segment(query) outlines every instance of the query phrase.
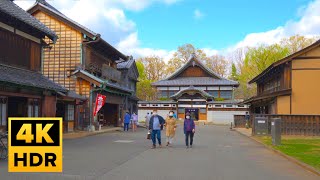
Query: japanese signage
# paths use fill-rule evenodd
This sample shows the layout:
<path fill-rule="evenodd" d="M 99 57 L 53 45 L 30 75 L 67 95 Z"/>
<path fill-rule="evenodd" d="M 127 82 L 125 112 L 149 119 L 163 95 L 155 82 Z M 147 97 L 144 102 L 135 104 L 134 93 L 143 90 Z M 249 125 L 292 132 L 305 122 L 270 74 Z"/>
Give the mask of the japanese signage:
<path fill-rule="evenodd" d="M 92 115 L 96 116 L 96 115 L 103 106 L 104 105 L 106 100 L 106 96 L 99 94 L 97 94 L 95 105 L 94 114 Z"/>

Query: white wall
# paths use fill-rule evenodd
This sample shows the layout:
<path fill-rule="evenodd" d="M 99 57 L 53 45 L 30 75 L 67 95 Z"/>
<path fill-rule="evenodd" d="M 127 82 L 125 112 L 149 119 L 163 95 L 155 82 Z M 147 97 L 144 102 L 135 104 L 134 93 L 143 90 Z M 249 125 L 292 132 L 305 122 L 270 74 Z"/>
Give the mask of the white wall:
<path fill-rule="evenodd" d="M 234 120 L 234 115 L 246 115 L 244 114 L 248 111 L 208 111 L 207 121 L 210 122 L 212 122 L 216 124 L 225 124 L 230 125 L 231 121 L 233 124 Z"/>
<path fill-rule="evenodd" d="M 141 109 L 143 110 L 139 109 L 138 112 L 138 120 L 141 121 L 145 121 L 145 116 L 148 114 L 146 113 L 150 113 L 153 111 L 151 110 L 147 110 Z M 164 118 L 166 118 L 169 113 L 170 110 L 157 110 L 158 114 L 159 115 L 163 117 Z M 173 112 L 177 113 L 176 111 Z"/>

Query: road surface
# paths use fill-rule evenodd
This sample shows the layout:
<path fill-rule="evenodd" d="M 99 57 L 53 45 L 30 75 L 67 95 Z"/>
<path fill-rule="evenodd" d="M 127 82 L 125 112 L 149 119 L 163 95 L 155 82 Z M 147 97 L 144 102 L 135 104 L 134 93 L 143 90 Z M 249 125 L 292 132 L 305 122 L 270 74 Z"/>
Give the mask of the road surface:
<path fill-rule="evenodd" d="M 146 139 L 146 129 L 140 129 L 137 133 L 127 132 L 116 132 L 87 137 L 79 139 L 64 140 L 64 162 L 63 173 L 7 173 L 7 162 L 0 161 L 0 180 L 16 179 L 31 180 L 41 179 L 48 180 L 64 179 L 68 180 L 81 179 L 130 180 L 200 180 L 307 180 L 319 180 L 320 177 L 308 171 L 278 155 L 266 149 L 261 145 L 248 138 L 241 135 L 234 131 L 230 131 L 227 126 L 199 126 L 197 129 L 194 141 L 194 146 L 191 150 L 185 148 L 182 128 L 178 128 L 174 146 L 154 149 L 150 149 L 151 145 L 150 141 Z"/>

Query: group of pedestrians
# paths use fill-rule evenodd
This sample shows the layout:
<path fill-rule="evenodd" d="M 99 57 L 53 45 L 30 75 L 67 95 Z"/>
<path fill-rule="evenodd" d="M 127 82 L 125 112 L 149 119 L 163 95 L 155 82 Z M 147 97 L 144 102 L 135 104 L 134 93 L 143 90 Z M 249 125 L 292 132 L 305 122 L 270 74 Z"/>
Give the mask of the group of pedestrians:
<path fill-rule="evenodd" d="M 177 117 L 174 112 L 175 111 L 170 111 L 167 118 L 165 120 L 162 116 L 158 115 L 156 110 L 154 110 L 153 113 L 147 115 L 146 118 L 146 124 L 148 124 L 147 128 L 148 128 L 151 134 L 152 144 L 152 149 L 156 149 L 156 139 L 158 142 L 158 144 L 160 148 L 162 147 L 161 136 L 161 132 L 164 128 L 165 126 L 166 130 L 166 146 L 168 146 L 172 144 L 176 133 L 177 125 Z M 185 136 L 185 140 L 186 148 L 192 147 L 193 143 L 193 139 L 195 131 L 195 124 L 189 113 L 186 113 L 185 119 L 184 120 L 184 124 L 183 128 Z"/>
<path fill-rule="evenodd" d="M 137 128 L 138 119 L 138 115 L 134 112 L 131 116 L 129 112 L 126 112 L 124 119 L 124 131 L 129 131 L 129 126 L 131 122 L 132 130 L 134 132 L 135 132 Z"/>

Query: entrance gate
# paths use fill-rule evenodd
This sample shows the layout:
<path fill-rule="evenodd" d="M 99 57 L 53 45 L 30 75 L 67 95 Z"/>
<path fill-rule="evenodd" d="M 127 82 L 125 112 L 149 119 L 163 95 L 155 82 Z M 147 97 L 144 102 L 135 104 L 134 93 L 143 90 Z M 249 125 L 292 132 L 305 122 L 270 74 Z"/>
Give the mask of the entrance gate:
<path fill-rule="evenodd" d="M 185 114 L 188 113 L 190 113 L 191 119 L 195 120 L 196 121 L 200 120 L 199 119 L 199 109 L 197 108 L 185 108 Z"/>

